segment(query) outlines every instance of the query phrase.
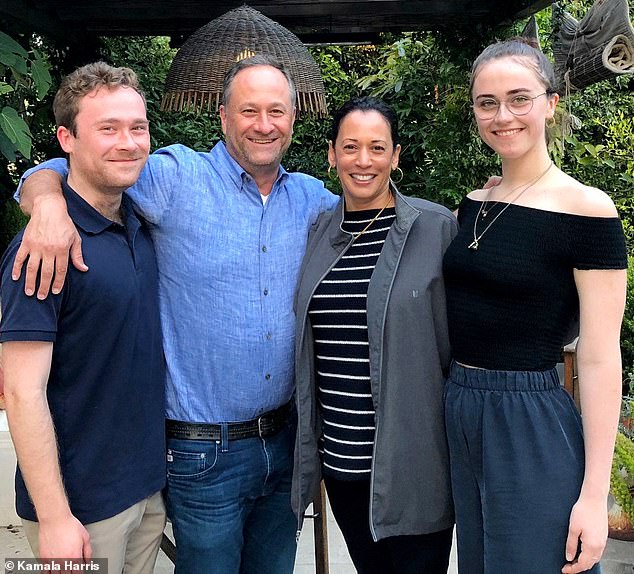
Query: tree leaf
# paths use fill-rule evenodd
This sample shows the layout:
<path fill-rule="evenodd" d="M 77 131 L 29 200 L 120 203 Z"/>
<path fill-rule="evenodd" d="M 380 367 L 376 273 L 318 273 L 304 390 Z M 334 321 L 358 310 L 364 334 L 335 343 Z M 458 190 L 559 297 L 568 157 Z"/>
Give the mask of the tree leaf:
<path fill-rule="evenodd" d="M 20 56 L 24 59 L 28 59 L 28 54 L 26 50 L 18 43 L 5 33 L 0 30 L 0 58 L 2 54 L 14 54 Z"/>
<path fill-rule="evenodd" d="M 30 154 L 32 142 L 31 134 L 28 126 L 18 114 L 16 110 L 10 107 L 5 106 L 0 113 L 0 128 L 20 153 L 27 158 L 30 158 Z"/>
<path fill-rule="evenodd" d="M 23 78 L 19 78 L 19 76 L 26 76 L 28 73 L 27 64 L 27 60 L 21 59 L 22 58 L 17 58 L 13 65 L 10 66 L 13 73 L 16 78 L 28 84 L 28 80 L 24 80 Z"/>
<path fill-rule="evenodd" d="M 11 68 L 16 66 L 20 60 L 18 56 L 12 53 L 0 51 L 0 64 L 5 66 Z"/>
<path fill-rule="evenodd" d="M 0 132 L 0 153 L 10 162 L 15 162 L 17 158 L 15 154 L 15 146 L 1 130 Z"/>
<path fill-rule="evenodd" d="M 14 88 L 10 85 L 4 82 L 0 81 L 0 95 L 4 95 L 6 94 L 14 91 Z"/>
<path fill-rule="evenodd" d="M 37 94 L 38 100 L 41 100 L 46 94 L 50 88 L 52 81 L 49 71 L 49 64 L 41 58 L 37 58 L 31 64 L 31 74 Z"/>

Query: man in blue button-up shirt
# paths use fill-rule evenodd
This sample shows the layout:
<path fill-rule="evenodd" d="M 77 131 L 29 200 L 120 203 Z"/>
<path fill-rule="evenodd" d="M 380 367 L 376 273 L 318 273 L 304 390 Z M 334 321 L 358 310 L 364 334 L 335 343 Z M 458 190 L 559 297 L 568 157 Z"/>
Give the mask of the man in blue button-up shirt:
<path fill-rule="evenodd" d="M 159 264 L 161 311 L 168 368 L 167 393 L 168 443 L 168 508 L 177 544 L 177 574 L 291 573 L 294 561 L 296 521 L 289 506 L 294 434 L 292 419 L 285 414 L 294 389 L 293 343 L 294 331 L 292 299 L 309 228 L 322 211 L 333 208 L 337 200 L 318 180 L 303 174 L 286 172 L 279 163 L 290 143 L 295 113 L 295 90 L 289 75 L 276 63 L 260 55 L 238 63 L 227 75 L 221 117 L 226 143 L 219 143 L 208 153 L 199 153 L 178 144 L 153 153 L 136 185 L 128 191 L 139 212 L 150 222 Z M 18 253 L 16 269 L 28 251 L 35 255 L 50 249 L 34 242 L 35 232 L 46 235 L 46 228 L 57 229 L 54 236 L 66 238 L 57 263 L 61 266 L 74 238 L 58 193 L 51 191 L 50 178 L 37 186 L 37 197 L 23 253 Z M 233 422 L 252 421 L 273 411 L 273 419 L 288 418 L 271 436 L 232 439 Z M 31 209 L 36 183 L 34 176 L 23 189 L 22 205 Z M 48 285 L 55 262 L 49 256 L 43 265 L 43 284 Z M 55 159 L 40 166 L 63 172 L 66 162 Z M 59 289 L 61 274 L 58 266 L 53 291 Z M 210 440 L 192 440 L 193 432 L 201 433 Z M 219 425 L 220 438 L 214 436 L 215 425 Z M 29 266 L 40 262 L 32 255 Z M 26 281 L 33 294 L 34 281 Z M 46 170 L 36 176 L 51 176 Z"/>

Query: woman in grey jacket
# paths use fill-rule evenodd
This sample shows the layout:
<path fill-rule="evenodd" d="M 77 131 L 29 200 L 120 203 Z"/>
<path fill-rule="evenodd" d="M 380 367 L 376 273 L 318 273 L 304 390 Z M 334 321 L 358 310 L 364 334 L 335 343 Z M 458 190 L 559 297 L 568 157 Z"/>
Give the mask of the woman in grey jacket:
<path fill-rule="evenodd" d="M 337 170 L 344 194 L 336 210 L 322 215 L 311 232 L 296 295 L 297 330 L 296 361 L 298 422 L 292 500 L 300 521 L 323 476 L 333 511 L 358 572 L 364 574 L 415 573 L 438 574 L 447 572 L 453 525 L 453 515 L 443 414 L 444 379 L 450 360 L 441 258 L 457 230 L 455 219 L 449 211 L 433 202 L 401 196 L 389 177 L 399 166 L 398 128 L 393 110 L 379 99 L 363 97 L 349 101 L 335 114 L 329 147 L 329 164 Z"/>

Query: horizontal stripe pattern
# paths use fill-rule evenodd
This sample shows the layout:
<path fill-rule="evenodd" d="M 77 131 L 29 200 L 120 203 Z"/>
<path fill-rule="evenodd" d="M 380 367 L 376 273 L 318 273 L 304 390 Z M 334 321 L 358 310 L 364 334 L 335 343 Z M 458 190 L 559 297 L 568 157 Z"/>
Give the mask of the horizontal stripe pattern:
<path fill-rule="evenodd" d="M 370 474 L 375 430 L 375 413 L 371 393 L 367 323 L 367 292 L 369 283 L 384 242 L 395 217 L 394 208 L 389 208 L 352 244 L 316 289 L 309 307 L 309 315 L 314 338 L 316 375 L 319 405 L 323 421 L 323 434 L 320 440 L 320 453 L 322 457 L 324 473 L 339 479 L 350 480 L 365 478 Z M 378 210 L 346 212 L 342 228 L 346 231 L 356 234 L 363 230 L 377 214 Z"/>

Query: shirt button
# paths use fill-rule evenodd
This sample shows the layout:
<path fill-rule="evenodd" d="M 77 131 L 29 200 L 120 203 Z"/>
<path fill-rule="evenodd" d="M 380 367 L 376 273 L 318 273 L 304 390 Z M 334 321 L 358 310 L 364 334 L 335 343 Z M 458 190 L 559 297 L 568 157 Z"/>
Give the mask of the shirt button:
<path fill-rule="evenodd" d="M 267 340 L 271 340 L 272 338 L 272 334 L 271 332 L 267 332 L 266 334 L 266 338 Z"/>
<path fill-rule="evenodd" d="M 271 374 L 267 373 L 265 376 L 265 378 L 266 380 L 270 380 L 271 378 Z"/>
<path fill-rule="evenodd" d="M 265 288 L 263 292 L 264 295 L 267 296 L 269 292 L 268 288 Z"/>
<path fill-rule="evenodd" d="M 267 252 L 267 246 L 265 245 L 262 246 L 262 251 L 265 252 Z"/>

